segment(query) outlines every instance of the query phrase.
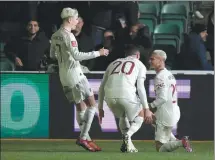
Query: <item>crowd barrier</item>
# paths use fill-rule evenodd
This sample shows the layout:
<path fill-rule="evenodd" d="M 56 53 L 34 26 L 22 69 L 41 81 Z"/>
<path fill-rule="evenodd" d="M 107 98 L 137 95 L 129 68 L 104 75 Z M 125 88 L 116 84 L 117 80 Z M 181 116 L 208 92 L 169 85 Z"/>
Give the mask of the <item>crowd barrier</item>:
<path fill-rule="evenodd" d="M 75 119 L 75 108 L 73 104 L 69 104 L 63 93 L 62 87 L 57 73 L 33 72 L 1 72 L 1 138 L 41 138 L 64 139 L 74 139 L 78 137 L 80 131 L 77 123 Z M 173 132 L 179 136 L 188 135 L 194 140 L 214 140 L 214 72 L 194 71 L 172 71 L 177 80 L 178 102 L 181 112 L 181 117 L 178 125 L 174 128 Z M 118 119 L 115 118 L 105 103 L 104 107 L 105 111 L 105 116 L 101 125 L 98 122 L 98 111 L 95 115 L 90 132 L 90 135 L 95 139 L 120 139 L 121 136 L 118 130 Z M 92 72 L 86 75 L 94 91 L 96 100 L 98 99 L 98 90 L 103 76 L 103 72 Z M 154 139 L 154 128 L 150 125 L 146 125 L 144 124 L 138 132 L 133 137 L 133 139 L 146 140 Z M 145 85 L 149 101 L 150 101 L 155 97 L 154 92 L 153 79 L 156 74 L 152 71 L 148 71 Z"/>

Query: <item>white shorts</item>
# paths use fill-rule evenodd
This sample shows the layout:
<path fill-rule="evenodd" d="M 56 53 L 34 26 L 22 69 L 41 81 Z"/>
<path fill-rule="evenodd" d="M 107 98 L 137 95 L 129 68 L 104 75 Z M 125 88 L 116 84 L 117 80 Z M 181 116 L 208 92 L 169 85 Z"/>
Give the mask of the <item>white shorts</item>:
<path fill-rule="evenodd" d="M 168 142 L 169 142 L 171 135 L 171 134 L 173 127 L 165 126 L 164 125 L 160 123 L 156 123 L 155 132 L 155 141 L 158 141 L 164 144 Z"/>
<path fill-rule="evenodd" d="M 126 116 L 127 117 L 129 121 L 133 121 L 134 119 L 139 113 L 142 109 L 142 106 L 138 100 L 137 101 L 133 100 L 126 99 L 122 98 L 106 98 L 106 100 L 105 100 L 108 106 L 117 118 L 118 118 Z"/>
<path fill-rule="evenodd" d="M 75 102 L 75 104 L 77 104 L 81 102 L 82 101 L 86 100 L 88 97 L 93 96 L 93 92 L 91 88 L 87 79 L 86 78 L 82 79 L 78 84 L 77 83 L 75 87 L 64 86 L 63 88 L 65 95 L 66 96 L 70 103 Z"/>

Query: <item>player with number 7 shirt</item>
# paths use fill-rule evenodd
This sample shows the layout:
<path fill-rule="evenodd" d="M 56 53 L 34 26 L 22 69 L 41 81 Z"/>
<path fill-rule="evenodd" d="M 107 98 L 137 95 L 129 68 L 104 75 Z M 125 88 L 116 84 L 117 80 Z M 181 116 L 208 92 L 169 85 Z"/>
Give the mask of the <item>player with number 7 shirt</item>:
<path fill-rule="evenodd" d="M 177 101 L 177 93 L 176 82 L 175 78 L 170 71 L 168 71 L 165 67 L 165 61 L 167 58 L 167 56 L 165 52 L 161 50 L 154 50 L 149 60 L 151 67 L 155 69 L 156 73 L 156 75 L 154 81 L 154 88 L 156 97 L 154 101 L 148 105 L 153 112 L 154 110 L 155 118 L 155 138 L 156 150 L 159 152 L 169 152 L 174 150 L 180 147 L 184 147 L 187 152 L 192 152 L 192 148 L 191 147 L 187 136 L 183 136 L 182 140 L 178 140 L 173 138 L 174 136 L 171 134 L 173 126 L 175 126 L 178 122 L 180 118 L 180 110 Z"/>
<path fill-rule="evenodd" d="M 138 152 L 138 151 L 133 144 L 131 140 L 132 135 L 138 131 L 142 125 L 143 121 L 146 123 L 152 123 L 152 112 L 149 110 L 146 93 L 144 85 L 144 82 L 146 78 L 146 68 L 143 63 L 139 60 L 140 54 L 138 48 L 133 45 L 128 45 L 125 50 L 126 58 L 120 58 L 111 63 L 108 67 L 103 77 L 103 79 L 99 89 L 99 106 L 98 104 L 100 121 L 101 123 L 104 116 L 103 105 L 104 98 L 108 106 L 111 110 L 115 116 L 119 118 L 119 125 L 123 138 L 123 142 L 121 146 L 121 151 L 124 152 Z M 139 91 L 137 96 L 136 91 Z M 137 82 L 137 88 L 135 85 Z"/>
<path fill-rule="evenodd" d="M 75 103 L 77 114 L 76 118 L 81 130 L 80 137 L 77 139 L 76 144 L 91 152 L 101 151 L 101 148 L 97 145 L 92 140 L 89 135 L 89 131 L 96 111 L 96 103 L 93 92 L 85 75 L 83 73 L 79 61 L 92 59 L 101 56 L 106 56 L 109 54 L 109 50 L 103 48 L 98 51 L 86 52 L 79 52 L 77 42 L 75 37 L 71 31 L 75 29 L 78 23 L 78 12 L 76 9 L 68 8 L 64 8 L 61 13 L 61 17 L 63 22 L 59 30 L 52 35 L 51 40 L 50 57 L 58 61 L 60 79 L 65 95 L 70 103 L 73 104 Z"/>

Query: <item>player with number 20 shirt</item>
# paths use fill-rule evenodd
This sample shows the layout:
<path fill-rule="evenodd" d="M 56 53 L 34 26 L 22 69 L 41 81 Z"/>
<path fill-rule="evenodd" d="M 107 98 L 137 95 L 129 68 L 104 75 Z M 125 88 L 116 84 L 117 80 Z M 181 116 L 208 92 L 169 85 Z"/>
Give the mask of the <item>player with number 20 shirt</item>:
<path fill-rule="evenodd" d="M 109 65 L 103 77 L 103 80 L 100 87 L 99 92 L 99 106 L 100 118 L 104 117 L 103 108 L 103 103 L 104 97 L 107 104 L 110 109 L 111 109 L 115 116 L 119 118 L 119 126 L 123 136 L 123 143 L 121 147 L 121 152 L 136 152 L 138 151 L 134 146 L 131 140 L 131 136 L 138 131 L 142 124 L 144 119 L 146 123 L 152 123 L 152 112 L 149 110 L 146 93 L 144 85 L 144 82 L 146 78 L 146 68 L 143 64 L 139 59 L 140 55 L 138 48 L 132 45 L 128 45 L 125 52 L 127 58 L 121 58 L 116 60 Z M 136 89 L 138 91 L 139 97 L 136 93 Z M 135 84 L 137 83 L 137 89 Z M 127 131 L 125 130 L 127 127 Z M 129 125 L 128 120 L 130 123 Z"/>

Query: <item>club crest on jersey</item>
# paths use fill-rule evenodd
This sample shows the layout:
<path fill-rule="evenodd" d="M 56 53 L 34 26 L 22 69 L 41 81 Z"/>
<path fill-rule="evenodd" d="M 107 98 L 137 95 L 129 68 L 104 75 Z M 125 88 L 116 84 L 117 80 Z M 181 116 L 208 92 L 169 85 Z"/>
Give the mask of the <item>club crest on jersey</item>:
<path fill-rule="evenodd" d="M 77 47 L 77 42 L 75 41 L 71 41 L 72 47 Z"/>

